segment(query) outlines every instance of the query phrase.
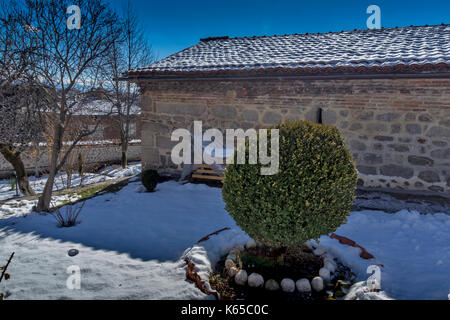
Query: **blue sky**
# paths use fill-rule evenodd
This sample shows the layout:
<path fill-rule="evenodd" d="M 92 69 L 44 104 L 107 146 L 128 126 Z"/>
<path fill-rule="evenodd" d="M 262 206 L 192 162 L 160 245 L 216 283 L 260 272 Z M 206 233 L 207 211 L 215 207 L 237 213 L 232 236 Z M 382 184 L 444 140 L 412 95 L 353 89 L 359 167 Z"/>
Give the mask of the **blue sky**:
<path fill-rule="evenodd" d="M 166 57 L 198 42 L 200 38 L 212 36 L 244 36 L 336 31 L 366 28 L 366 21 L 369 16 L 366 12 L 368 5 L 377 4 L 381 9 L 381 22 L 383 27 L 388 27 L 447 23 L 450 24 L 450 0 L 369 0 L 323 0 L 307 1 L 299 0 L 295 1 L 275 0 L 208 0 L 168 0 L 164 1 L 150 0 L 132 0 L 133 5 L 137 8 L 146 27 L 148 39 L 159 59 Z M 119 6 L 122 0 L 108 0 L 115 6 Z"/>

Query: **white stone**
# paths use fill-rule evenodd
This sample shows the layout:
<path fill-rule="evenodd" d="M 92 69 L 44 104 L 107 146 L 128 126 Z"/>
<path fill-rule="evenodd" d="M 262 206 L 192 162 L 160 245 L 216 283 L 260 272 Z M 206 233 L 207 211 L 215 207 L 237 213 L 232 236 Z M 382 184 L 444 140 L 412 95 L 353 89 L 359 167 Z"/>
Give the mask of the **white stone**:
<path fill-rule="evenodd" d="M 328 263 L 333 264 L 336 268 L 337 264 L 336 261 L 333 259 L 327 257 L 323 259 L 324 265 Z"/>
<path fill-rule="evenodd" d="M 239 285 L 244 285 L 247 283 L 248 275 L 247 277 L 247 272 L 244 270 L 240 270 L 235 276 L 235 283 Z"/>
<path fill-rule="evenodd" d="M 225 268 L 228 269 L 234 266 L 235 266 L 235 265 L 234 261 L 230 259 L 226 259 L 225 262 Z"/>
<path fill-rule="evenodd" d="M 265 289 L 271 291 L 276 291 L 280 289 L 280 286 L 277 281 L 273 279 L 269 279 L 265 284 Z"/>
<path fill-rule="evenodd" d="M 335 264 L 332 263 L 328 261 L 326 262 L 325 263 L 324 268 L 328 269 L 331 273 L 335 273 L 336 269 L 336 268 Z"/>
<path fill-rule="evenodd" d="M 312 279 L 311 284 L 312 288 L 316 291 L 319 292 L 323 290 L 324 288 L 324 283 L 322 278 L 320 277 L 316 277 Z"/>
<path fill-rule="evenodd" d="M 314 249 L 312 245 L 308 240 L 306 243 L 305 241 L 305 245 L 308 249 L 313 250 Z"/>
<path fill-rule="evenodd" d="M 325 248 L 322 246 L 320 246 L 313 251 L 313 252 L 316 256 L 320 256 L 325 254 L 326 252 Z"/>
<path fill-rule="evenodd" d="M 228 274 L 230 277 L 234 277 L 238 272 L 238 269 L 236 267 L 232 267 L 228 269 Z"/>
<path fill-rule="evenodd" d="M 235 254 L 232 253 L 228 254 L 228 255 L 226 259 L 232 260 L 232 261 L 236 262 L 237 258 Z"/>
<path fill-rule="evenodd" d="M 311 285 L 308 279 L 304 278 L 302 278 L 296 282 L 296 287 L 298 291 L 302 293 L 306 293 L 311 292 Z"/>
<path fill-rule="evenodd" d="M 255 240 L 251 239 L 247 242 L 247 243 L 245 247 L 247 248 L 245 249 L 249 249 L 254 248 L 256 247 L 256 243 Z"/>
<path fill-rule="evenodd" d="M 260 274 L 256 273 L 253 273 L 249 275 L 248 280 L 248 285 L 251 287 L 255 288 L 262 287 L 264 284 L 264 280 L 262 276 Z"/>
<path fill-rule="evenodd" d="M 295 283 L 292 279 L 288 278 L 286 278 L 281 281 L 281 287 L 284 292 L 286 292 L 291 293 L 295 291 Z"/>
<path fill-rule="evenodd" d="M 331 276 L 330 272 L 331 271 L 326 268 L 321 268 L 319 271 L 319 275 L 322 279 L 326 281 L 330 281 Z"/>

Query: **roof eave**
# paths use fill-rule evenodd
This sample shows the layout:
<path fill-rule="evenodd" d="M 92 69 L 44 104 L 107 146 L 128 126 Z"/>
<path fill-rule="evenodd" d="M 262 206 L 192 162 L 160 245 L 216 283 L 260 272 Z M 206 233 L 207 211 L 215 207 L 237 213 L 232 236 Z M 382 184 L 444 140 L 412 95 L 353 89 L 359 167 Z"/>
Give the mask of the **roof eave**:
<path fill-rule="evenodd" d="M 291 68 L 273 68 L 242 70 L 225 70 L 203 71 L 142 71 L 126 72 L 121 80 L 126 81 L 138 82 L 142 80 L 215 80 L 260 79 L 275 78 L 286 79 L 291 78 L 314 79 L 324 78 L 328 79 L 333 78 L 430 78 L 446 78 L 450 77 L 450 64 L 445 63 L 433 64 L 430 63 L 426 64 L 415 64 L 409 65 L 401 64 L 393 66 L 351 67 L 303 68 L 289 69 Z"/>

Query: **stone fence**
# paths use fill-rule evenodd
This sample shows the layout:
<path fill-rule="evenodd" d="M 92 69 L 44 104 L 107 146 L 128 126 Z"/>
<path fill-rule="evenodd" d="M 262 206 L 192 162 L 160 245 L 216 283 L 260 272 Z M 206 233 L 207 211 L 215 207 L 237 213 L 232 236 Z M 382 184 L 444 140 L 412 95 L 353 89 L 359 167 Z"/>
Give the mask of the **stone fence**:
<path fill-rule="evenodd" d="M 76 165 L 79 153 L 82 154 L 84 165 L 87 171 L 94 170 L 103 165 L 107 164 L 120 163 L 121 161 L 121 147 L 119 143 L 111 141 L 96 141 L 92 142 L 86 142 L 76 147 L 67 161 L 69 165 L 73 165 L 76 172 Z M 29 175 L 34 175 L 44 173 L 48 170 L 49 156 L 49 152 L 48 147 L 42 145 L 39 149 L 31 152 L 24 152 L 22 155 L 22 159 Z M 128 161 L 140 161 L 141 157 L 141 144 L 139 139 L 131 142 L 128 148 Z M 12 167 L 0 154 L 0 178 L 9 178 L 14 172 Z"/>

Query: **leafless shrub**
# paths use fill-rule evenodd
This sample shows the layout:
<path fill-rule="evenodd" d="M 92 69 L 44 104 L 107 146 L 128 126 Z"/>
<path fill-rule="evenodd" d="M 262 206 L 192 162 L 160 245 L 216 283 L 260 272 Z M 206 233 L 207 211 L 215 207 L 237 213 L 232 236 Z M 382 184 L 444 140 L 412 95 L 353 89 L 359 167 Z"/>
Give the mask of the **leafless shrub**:
<path fill-rule="evenodd" d="M 74 226 L 78 224 L 78 218 L 83 209 L 85 202 L 83 202 L 80 207 L 76 207 L 76 205 L 71 203 L 67 205 L 62 208 L 55 207 L 53 212 L 52 213 L 53 216 L 57 222 L 59 227 L 65 228 L 69 228 Z"/>

